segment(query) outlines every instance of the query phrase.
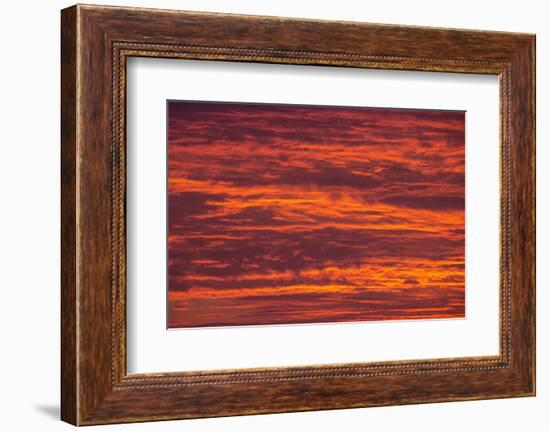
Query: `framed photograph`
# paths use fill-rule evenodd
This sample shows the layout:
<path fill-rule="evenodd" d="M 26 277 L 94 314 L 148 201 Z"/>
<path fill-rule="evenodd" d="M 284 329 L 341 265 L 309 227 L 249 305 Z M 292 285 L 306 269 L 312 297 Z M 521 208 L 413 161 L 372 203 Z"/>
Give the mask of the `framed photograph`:
<path fill-rule="evenodd" d="M 84 425 L 527 396 L 535 395 L 535 35 L 524 34 L 81 5 L 62 10 L 62 153 L 62 419 L 75 425 Z"/>

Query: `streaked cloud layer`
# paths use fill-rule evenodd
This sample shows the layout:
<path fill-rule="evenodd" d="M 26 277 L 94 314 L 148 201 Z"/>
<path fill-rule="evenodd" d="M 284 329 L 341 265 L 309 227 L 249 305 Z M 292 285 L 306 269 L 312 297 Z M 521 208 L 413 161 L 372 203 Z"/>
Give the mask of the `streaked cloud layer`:
<path fill-rule="evenodd" d="M 464 317 L 464 112 L 445 111 L 172 101 L 168 106 L 169 293 L 168 327 L 190 327 Z"/>

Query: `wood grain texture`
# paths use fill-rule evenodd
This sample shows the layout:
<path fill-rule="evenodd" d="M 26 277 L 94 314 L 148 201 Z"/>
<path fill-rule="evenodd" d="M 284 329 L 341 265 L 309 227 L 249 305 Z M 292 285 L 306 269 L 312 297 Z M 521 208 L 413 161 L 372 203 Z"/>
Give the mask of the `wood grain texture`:
<path fill-rule="evenodd" d="M 61 253 L 62 257 L 61 276 L 61 311 L 62 315 L 61 328 L 61 417 L 66 421 L 73 423 L 77 422 L 78 398 L 77 389 L 77 321 L 76 272 L 76 130 L 76 102 L 77 98 L 76 67 L 77 60 L 76 43 L 76 9 L 72 8 L 62 14 L 61 31 Z"/>
<path fill-rule="evenodd" d="M 534 395 L 535 388 L 535 275 L 534 84 L 535 40 L 534 35 L 350 23 L 93 6 L 73 6 L 62 13 L 62 419 L 76 425 L 371 406 Z M 499 357 L 466 358 L 303 367 L 127 375 L 125 341 L 125 138 L 126 58 L 136 56 L 275 63 L 496 74 L 501 77 L 501 229 L 501 349 Z"/>

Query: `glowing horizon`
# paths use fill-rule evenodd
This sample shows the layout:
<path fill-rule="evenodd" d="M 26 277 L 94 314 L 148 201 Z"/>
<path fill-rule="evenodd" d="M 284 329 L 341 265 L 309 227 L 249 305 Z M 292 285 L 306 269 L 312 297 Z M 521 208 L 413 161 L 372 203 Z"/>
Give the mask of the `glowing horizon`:
<path fill-rule="evenodd" d="M 464 318 L 464 225 L 465 112 L 453 111 L 262 104 L 169 101 L 168 106 L 168 322 L 169 328 L 443 318 Z"/>

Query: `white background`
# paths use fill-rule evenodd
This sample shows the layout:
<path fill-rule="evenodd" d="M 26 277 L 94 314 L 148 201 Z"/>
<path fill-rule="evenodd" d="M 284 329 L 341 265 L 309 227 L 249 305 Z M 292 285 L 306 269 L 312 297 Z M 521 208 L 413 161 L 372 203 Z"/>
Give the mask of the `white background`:
<path fill-rule="evenodd" d="M 495 222 L 499 217 L 499 81 L 497 76 L 463 74 L 368 70 L 345 68 L 211 62 L 168 59 L 135 58 L 129 60 L 127 83 L 128 128 L 127 173 L 128 177 L 127 226 L 128 369 L 130 373 L 341 363 L 450 357 L 497 355 L 499 346 L 499 224 Z M 466 319 L 452 319 L 334 324 L 272 325 L 260 326 L 166 330 L 166 297 L 162 294 L 166 289 L 166 99 L 233 101 L 461 110 L 466 113 Z"/>
<path fill-rule="evenodd" d="M 4 2 L 0 18 L 3 54 L 0 69 L 0 97 L 2 120 L 0 131 L 0 177 L 2 204 L 0 231 L 0 284 L 3 295 L 0 305 L 2 340 L 0 399 L 2 407 L 0 427 L 11 430 L 37 429 L 44 430 L 71 429 L 58 421 L 59 377 L 59 37 L 59 10 L 70 2 L 53 1 Z M 492 1 L 464 0 L 459 2 L 419 1 L 360 2 L 351 0 L 317 2 L 292 0 L 237 1 L 227 0 L 167 1 L 139 0 L 111 2 L 106 0 L 102 3 L 113 4 L 227 12 L 449 27 L 532 32 L 537 32 L 537 61 L 538 215 L 537 323 L 538 327 L 538 397 L 531 398 L 272 415 L 99 427 L 95 429 L 194 430 L 250 430 L 307 429 L 330 430 L 399 429 L 405 427 L 411 430 L 461 430 L 487 427 L 500 430 L 547 429 L 550 421 L 550 371 L 549 316 L 550 298 L 546 292 L 550 274 L 544 264 L 550 257 L 550 232 L 543 220 L 550 218 L 550 200 L 546 188 L 550 180 L 550 171 L 541 169 L 550 164 L 550 151 L 545 144 L 549 139 L 550 127 L 543 119 L 550 117 L 549 67 L 550 33 L 547 22 L 549 14 L 541 0 Z"/>

